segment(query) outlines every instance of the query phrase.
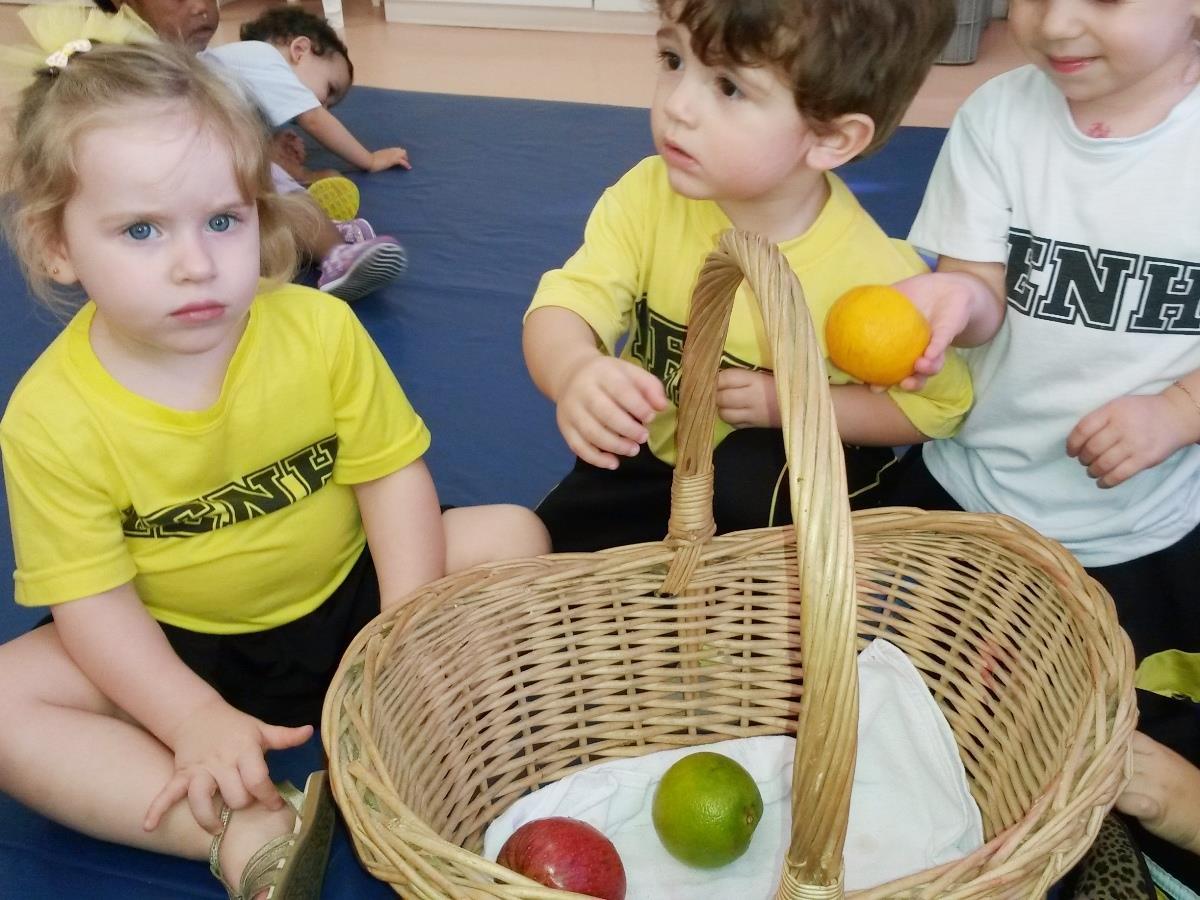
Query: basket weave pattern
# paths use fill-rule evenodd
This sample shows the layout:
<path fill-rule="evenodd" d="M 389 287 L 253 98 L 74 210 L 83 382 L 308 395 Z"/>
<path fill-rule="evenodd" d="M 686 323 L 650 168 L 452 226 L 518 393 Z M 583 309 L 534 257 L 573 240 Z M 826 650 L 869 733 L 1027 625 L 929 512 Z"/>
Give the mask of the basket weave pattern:
<path fill-rule="evenodd" d="M 857 728 L 856 652 L 879 635 L 908 653 L 948 719 L 983 817 L 986 845 L 962 860 L 857 893 L 853 897 L 969 898 L 1039 896 L 1085 852 L 1126 778 L 1133 721 L 1132 654 L 1108 596 L 1062 548 L 1008 517 L 893 509 L 850 515 L 824 367 L 796 278 L 773 247 L 752 236 L 730 231 L 710 259 L 697 286 L 684 362 L 677 471 L 670 534 L 665 541 L 590 554 L 566 554 L 468 570 L 425 587 L 368 626 L 348 650 L 326 702 L 322 729 L 333 789 L 363 864 L 407 899 L 565 900 L 578 896 L 546 888 L 478 856 L 487 824 L 526 792 L 605 760 L 756 735 L 797 734 L 792 833 L 778 898 L 842 897 L 842 860 Z M 773 347 L 791 469 L 793 514 L 798 525 L 711 537 L 711 449 L 715 372 L 735 289 L 744 275 L 759 300 Z"/>

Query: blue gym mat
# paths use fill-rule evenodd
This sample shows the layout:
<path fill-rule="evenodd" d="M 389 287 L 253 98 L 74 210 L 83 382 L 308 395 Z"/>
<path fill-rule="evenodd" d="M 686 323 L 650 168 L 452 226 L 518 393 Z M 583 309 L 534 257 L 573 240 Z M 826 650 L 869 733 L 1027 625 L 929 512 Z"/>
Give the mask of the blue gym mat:
<path fill-rule="evenodd" d="M 578 246 L 586 217 L 601 191 L 652 149 L 646 111 L 639 109 L 389 91 L 358 87 L 338 108 L 338 115 L 368 146 L 403 145 L 409 149 L 414 170 L 354 176 L 363 192 L 362 212 L 380 232 L 394 234 L 408 249 L 411 269 L 395 284 L 355 306 L 435 437 L 427 458 L 443 503 L 466 504 L 506 501 L 534 505 L 572 462 L 555 427 L 553 409 L 528 380 L 520 350 L 521 316 L 543 270 L 560 264 Z M 0 794 L 0 898 L 35 900 L 83 895 L 95 900 L 152 900 L 225 896 L 204 865 L 107 844 L 61 829 Z M 889 234 L 905 236 L 945 133 L 942 129 L 902 128 L 878 155 L 843 169 L 842 175 Z M 32 302 L 11 256 L 0 256 L 0 396 L 5 402 L 22 373 L 57 331 L 55 319 Z M 343 830 L 338 830 L 323 897 L 367 900 L 395 895 L 360 869 Z M 272 774 L 303 784 L 305 773 L 322 765 L 322 751 L 316 739 L 303 748 L 272 756 Z M 28 629 L 40 613 L 15 607 L 9 590 L 0 600 L 0 642 Z M 13 563 L 6 508 L 0 493 L 0 571 L 11 572 Z"/>

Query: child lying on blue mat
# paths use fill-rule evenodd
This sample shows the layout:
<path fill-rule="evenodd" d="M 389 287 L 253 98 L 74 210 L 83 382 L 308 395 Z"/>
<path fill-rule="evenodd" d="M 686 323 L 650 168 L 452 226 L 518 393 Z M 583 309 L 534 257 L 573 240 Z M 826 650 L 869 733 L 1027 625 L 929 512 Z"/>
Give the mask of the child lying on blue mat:
<path fill-rule="evenodd" d="M 397 166 L 409 168 L 407 152 L 398 146 L 369 152 L 329 110 L 345 96 L 353 80 L 353 67 L 345 44 L 325 21 L 297 7 L 278 7 L 241 26 L 241 40 L 201 52 L 201 57 L 223 75 L 244 85 L 272 130 L 294 121 L 325 147 L 359 168 L 374 172 Z M 406 252 L 392 236 L 377 235 L 366 220 L 359 218 L 345 222 L 326 223 L 311 240 L 310 255 L 320 263 L 319 288 L 351 302 L 391 281 L 407 268 Z M 279 193 L 302 193 L 304 188 L 286 168 L 287 153 L 280 153 L 272 162 L 273 179 Z"/>

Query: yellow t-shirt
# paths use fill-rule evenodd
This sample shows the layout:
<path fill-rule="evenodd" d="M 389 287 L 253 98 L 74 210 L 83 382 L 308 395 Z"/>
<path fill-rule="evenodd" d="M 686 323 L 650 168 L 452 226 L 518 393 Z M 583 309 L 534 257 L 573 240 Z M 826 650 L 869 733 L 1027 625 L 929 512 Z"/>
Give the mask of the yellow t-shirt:
<path fill-rule="evenodd" d="M 561 268 L 544 274 L 528 311 L 547 306 L 570 308 L 588 322 L 607 351 L 614 352 L 622 336 L 628 335 L 621 355 L 657 375 L 666 387 L 670 405 L 651 422 L 649 448 L 659 459 L 674 464 L 679 367 L 693 289 L 703 261 L 731 222 L 715 202 L 690 200 L 672 191 L 660 156 L 643 160 L 603 194 L 587 222 L 583 245 Z M 801 282 L 823 352 L 825 318 L 832 303 L 849 288 L 862 284 L 891 283 L 928 269 L 908 244 L 888 237 L 860 205 L 839 177 L 829 174 L 830 198 L 807 233 L 778 245 Z M 973 398 L 968 370 L 957 354 L 949 352 L 943 370 L 916 393 L 892 389 L 888 394 L 919 431 L 935 439 L 952 435 L 970 407 Z M 757 306 L 744 284 L 736 296 L 722 366 L 771 370 L 771 352 Z M 827 361 L 830 384 L 844 384 L 855 380 Z M 732 431 L 732 427 L 718 420 L 713 440 L 716 444 Z"/>
<path fill-rule="evenodd" d="M 16 559 L 16 601 L 25 606 L 44 606 L 94 595 L 131 581 L 150 613 L 161 622 L 200 632 L 228 634 L 259 631 L 295 620 L 318 607 L 346 575 L 366 543 L 351 485 L 382 477 L 423 456 L 431 438 L 374 343 L 343 302 L 307 287 L 288 285 L 258 295 L 214 406 L 201 411 L 175 411 L 129 392 L 106 373 L 87 339 L 95 307 L 87 303 L 20 381 L 0 424 L 0 441 Z"/>

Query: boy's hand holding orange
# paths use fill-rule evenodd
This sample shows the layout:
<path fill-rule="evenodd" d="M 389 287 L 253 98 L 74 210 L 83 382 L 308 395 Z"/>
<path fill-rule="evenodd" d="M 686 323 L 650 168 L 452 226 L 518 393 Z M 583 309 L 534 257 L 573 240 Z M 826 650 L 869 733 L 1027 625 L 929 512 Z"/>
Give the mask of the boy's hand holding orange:
<path fill-rule="evenodd" d="M 557 402 L 557 424 L 568 446 L 582 460 L 599 468 L 614 469 L 618 467 L 618 456 L 634 457 L 648 438 L 647 424 L 667 405 L 665 390 L 657 377 L 633 363 L 606 355 L 596 355 L 579 367 L 562 390 Z"/>
<path fill-rule="evenodd" d="M 865 384 L 886 387 L 898 384 L 914 374 L 916 364 L 929 346 L 932 333 L 929 324 L 905 294 L 895 288 L 884 285 L 865 285 L 850 289 L 833 304 L 826 319 L 825 334 L 829 356 L 836 366 Z"/>

